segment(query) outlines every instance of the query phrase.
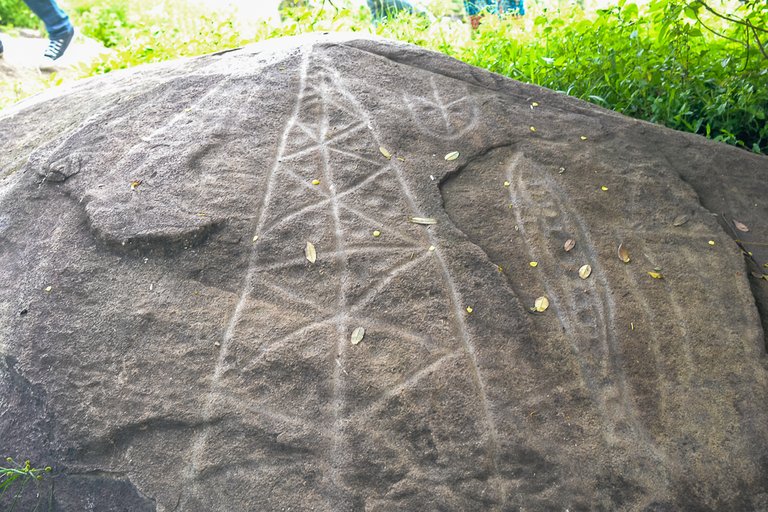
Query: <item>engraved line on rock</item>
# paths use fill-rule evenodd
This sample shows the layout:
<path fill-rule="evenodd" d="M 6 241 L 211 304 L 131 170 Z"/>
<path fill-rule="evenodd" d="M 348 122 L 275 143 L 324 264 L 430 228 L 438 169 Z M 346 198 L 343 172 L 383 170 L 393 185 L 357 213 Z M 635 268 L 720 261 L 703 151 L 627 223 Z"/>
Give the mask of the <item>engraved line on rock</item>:
<path fill-rule="evenodd" d="M 350 311 L 354 312 L 358 311 L 367 305 L 399 275 L 404 272 L 417 265 L 426 259 L 431 257 L 430 252 L 425 252 L 417 258 L 405 261 L 395 265 L 387 270 L 387 276 L 383 279 L 371 283 L 365 288 L 363 293 L 357 299 L 354 303 L 350 304 Z"/>
<path fill-rule="evenodd" d="M 436 137 L 451 140 L 458 139 L 474 129 L 479 119 L 479 113 L 477 107 L 468 95 L 463 96 L 448 103 L 444 102 L 440 95 L 438 87 L 434 76 L 430 76 L 430 84 L 434 101 L 421 97 L 422 98 L 406 95 L 404 97 L 404 101 L 413 120 L 422 131 Z M 428 123 L 421 121 L 417 112 L 415 103 L 417 101 L 432 107 L 440 113 L 445 130 L 443 131 L 437 131 L 430 128 Z M 451 116 L 450 107 L 460 103 L 471 103 L 470 113 L 464 112 L 463 115 L 454 115 L 460 119 L 464 119 L 468 118 L 468 122 L 460 129 L 455 129 L 451 123 Z"/>
<path fill-rule="evenodd" d="M 450 299 L 452 303 L 454 316 L 461 336 L 464 352 L 468 360 L 474 381 L 480 400 L 488 433 L 488 446 L 489 458 L 494 470 L 494 479 L 498 481 L 499 489 L 503 505 L 507 502 L 506 489 L 500 480 L 499 459 L 499 445 L 498 432 L 488 399 L 485 382 L 482 376 L 475 346 L 471 339 L 465 322 L 461 296 L 451 275 L 441 250 L 439 248 L 433 252 L 437 257 L 441 274 L 448 290 Z M 418 208 L 414 197 L 409 188 L 399 164 L 393 161 L 392 165 L 401 189 L 413 216 L 426 216 Z M 365 108 L 355 96 L 343 87 L 340 87 L 340 91 L 360 112 L 368 120 L 367 125 L 373 127 Z M 439 246 L 436 236 L 432 230 L 424 230 L 432 246 Z M 381 146 L 381 139 L 372 127 L 372 136 L 376 139 L 377 145 Z M 330 70 L 335 73 L 339 84 L 344 83 L 336 70 Z"/>
<path fill-rule="evenodd" d="M 291 153 L 287 153 L 281 158 L 284 160 L 295 159 L 320 149 L 325 148 L 333 149 L 339 152 L 344 152 L 333 148 L 329 148 L 330 144 L 334 143 L 338 139 L 350 133 L 365 127 L 365 124 L 360 123 L 356 123 L 349 126 L 325 140 L 322 139 L 318 140 L 312 139 L 315 144 L 311 144 L 295 151 Z M 360 159 L 364 158 L 358 157 Z"/>
<path fill-rule="evenodd" d="M 601 370 L 595 377 L 590 371 L 592 354 L 584 356 L 572 336 L 566 336 L 570 341 L 570 345 L 578 359 L 582 379 L 590 391 L 608 429 L 606 440 L 613 444 L 613 438 L 618 434 L 617 422 L 610 419 L 616 417 L 625 418 L 634 428 L 636 435 L 644 440 L 653 453 L 660 455 L 638 418 L 627 391 L 626 375 L 621 366 L 618 343 L 615 337 L 615 306 L 608 281 L 594 248 L 594 244 L 583 220 L 575 211 L 567 210 L 562 206 L 568 204 L 565 195 L 552 177 L 543 172 L 523 178 L 522 172 L 517 172 L 522 154 L 518 153 L 508 169 L 507 179 L 515 184 L 509 191 L 517 223 L 533 261 L 537 258 L 551 258 L 550 252 L 542 248 L 540 255 L 534 256 L 530 251 L 531 244 L 535 244 L 534 236 L 526 236 L 525 225 L 521 216 L 522 198 L 529 196 L 526 192 L 529 186 L 542 186 L 546 195 L 554 199 L 549 204 L 558 210 L 561 218 L 574 223 L 574 230 L 579 238 L 585 242 L 581 247 L 593 267 L 594 281 L 587 284 L 598 299 L 588 301 L 598 320 L 597 331 L 602 347 L 599 363 Z M 575 300 L 576 293 L 572 290 L 561 289 L 556 292 L 552 289 L 567 285 L 567 281 L 552 281 L 544 274 L 540 279 L 550 299 L 557 306 L 558 318 L 567 332 L 581 332 L 581 337 L 589 336 L 594 329 L 579 320 Z M 541 232 L 545 232 L 542 216 L 536 216 Z M 612 396 L 619 400 L 618 405 L 611 400 Z M 600 376 L 600 383 L 594 378 Z M 559 298 L 568 304 L 560 303 Z"/>
<path fill-rule="evenodd" d="M 297 217 L 321 208 L 327 206 L 330 202 L 329 196 L 325 196 L 325 198 L 318 202 L 307 205 L 295 211 L 288 215 L 275 220 L 275 221 L 264 228 L 260 236 L 265 236 L 276 227 Z M 340 199 L 356 191 L 363 186 L 379 177 L 390 168 L 386 166 L 378 171 L 368 176 L 360 182 L 355 184 L 349 188 L 337 193 L 337 198 Z"/>
<path fill-rule="evenodd" d="M 227 356 L 233 336 L 251 289 L 257 255 L 255 246 L 251 251 L 248 268 L 235 308 L 231 315 L 223 336 L 206 400 L 203 406 L 202 414 L 204 418 L 209 416 L 216 396 L 211 392 L 218 388 L 225 360 Z M 294 101 L 294 107 L 290 118 L 284 127 L 278 147 L 273 167 L 268 177 L 264 198 L 259 209 L 259 219 L 256 230 L 257 234 L 264 221 L 265 214 L 274 186 L 275 177 L 279 166 L 280 157 L 286 146 L 288 133 L 298 117 L 301 100 L 301 94 L 304 89 L 309 61 L 309 55 L 307 51 L 302 51 L 301 62 L 299 69 L 299 92 Z M 204 454 L 205 447 L 210 430 L 206 428 L 195 437 L 192 446 L 191 462 L 186 477 L 195 485 L 195 477 Z"/>

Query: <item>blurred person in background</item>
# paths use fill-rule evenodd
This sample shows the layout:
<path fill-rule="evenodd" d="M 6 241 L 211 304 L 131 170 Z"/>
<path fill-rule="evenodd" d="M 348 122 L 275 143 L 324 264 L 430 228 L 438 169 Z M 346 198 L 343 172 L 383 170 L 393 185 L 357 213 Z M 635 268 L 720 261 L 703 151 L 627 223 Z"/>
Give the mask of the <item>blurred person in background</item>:
<path fill-rule="evenodd" d="M 379 21 L 385 18 L 396 15 L 399 11 L 405 11 L 412 14 L 414 11 L 413 7 L 409 1 L 405 0 L 366 0 L 371 11 L 372 15 L 374 21 Z"/>
<path fill-rule="evenodd" d="M 469 17 L 472 28 L 477 29 L 481 21 L 483 15 L 489 14 L 523 16 L 525 13 L 524 4 L 524 0 L 464 0 L 465 11 Z"/>

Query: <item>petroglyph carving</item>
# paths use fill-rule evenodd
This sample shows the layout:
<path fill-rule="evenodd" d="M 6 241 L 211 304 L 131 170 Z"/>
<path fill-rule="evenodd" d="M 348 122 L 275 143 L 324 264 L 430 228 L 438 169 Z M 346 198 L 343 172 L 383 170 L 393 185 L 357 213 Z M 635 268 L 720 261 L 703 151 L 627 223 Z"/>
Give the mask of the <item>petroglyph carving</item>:
<path fill-rule="evenodd" d="M 474 99 L 468 94 L 457 96 L 454 89 L 441 91 L 433 76 L 430 80 L 431 94 L 423 97 L 410 95 L 405 95 L 405 102 L 408 107 L 411 116 L 416 125 L 425 133 L 434 137 L 451 140 L 455 140 L 464 136 L 476 126 L 478 118 L 477 106 Z"/>

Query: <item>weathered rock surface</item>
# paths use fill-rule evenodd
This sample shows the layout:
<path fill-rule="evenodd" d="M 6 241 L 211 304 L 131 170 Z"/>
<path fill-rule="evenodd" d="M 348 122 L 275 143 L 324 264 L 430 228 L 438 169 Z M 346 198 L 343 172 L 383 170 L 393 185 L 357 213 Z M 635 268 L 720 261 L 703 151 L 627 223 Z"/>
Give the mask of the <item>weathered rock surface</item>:
<path fill-rule="evenodd" d="M 407 45 L 342 36 L 316 36 L 113 74 L 19 104 L 0 118 L 0 453 L 52 466 L 58 476 L 40 489 L 52 510 L 134 511 L 401 510 L 768 510 L 768 385 L 764 333 L 757 305 L 768 282 L 749 275 L 768 263 L 768 158 L 630 119 L 537 87 L 517 83 Z M 539 315 L 528 311 L 538 296 L 548 296 L 550 308 Z M 363 340 L 354 346 L 349 338 L 356 327 L 366 328 Z M 434 218 L 435 225 L 413 225 L 408 216 Z M 629 249 L 629 264 L 616 257 L 619 242 Z M 316 263 L 304 257 L 307 241 L 316 247 Z M 751 228 L 747 234 L 732 228 L 734 218 Z M 584 263 L 593 269 L 587 280 L 577 274 Z M 567 238 L 577 241 L 573 251 L 562 250 Z M 735 238 L 753 255 L 745 259 Z"/>

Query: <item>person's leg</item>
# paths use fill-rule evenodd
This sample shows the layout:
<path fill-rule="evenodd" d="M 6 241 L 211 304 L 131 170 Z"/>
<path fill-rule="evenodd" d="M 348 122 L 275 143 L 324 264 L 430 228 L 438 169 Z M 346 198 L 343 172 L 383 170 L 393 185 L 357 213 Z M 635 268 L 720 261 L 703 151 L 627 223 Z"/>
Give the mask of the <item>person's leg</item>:
<path fill-rule="evenodd" d="M 73 28 L 68 16 L 56 3 L 55 0 L 23 0 L 27 5 L 44 23 L 50 40 L 54 40 L 63 38 L 72 32 Z"/>

